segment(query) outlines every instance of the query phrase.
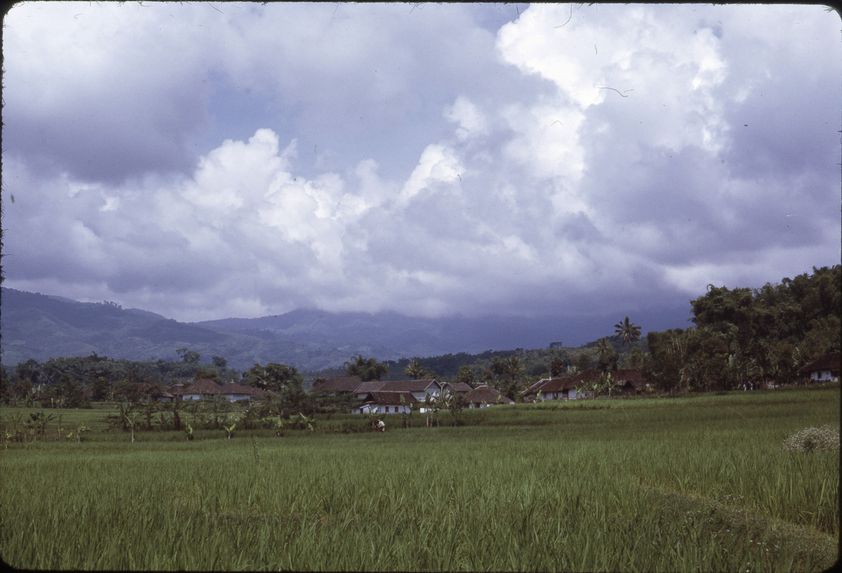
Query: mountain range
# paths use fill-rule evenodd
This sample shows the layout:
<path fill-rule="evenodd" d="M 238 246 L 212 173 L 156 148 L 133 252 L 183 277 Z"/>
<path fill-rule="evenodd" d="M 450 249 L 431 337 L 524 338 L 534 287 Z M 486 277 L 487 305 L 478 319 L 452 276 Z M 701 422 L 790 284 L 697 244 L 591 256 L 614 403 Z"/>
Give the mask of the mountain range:
<path fill-rule="evenodd" d="M 545 347 L 552 343 L 573 347 L 613 333 L 612 325 L 622 316 L 546 316 L 530 318 L 509 316 L 421 318 L 391 312 L 373 313 L 332 313 L 320 310 L 302 309 L 278 315 L 255 318 L 230 318 L 199 322 L 179 322 L 149 311 L 123 308 L 113 303 L 84 303 L 61 297 L 2 288 L 0 303 L 0 356 L 4 365 L 9 366 L 31 358 L 41 361 L 60 356 L 82 356 L 94 353 L 110 357 L 136 360 L 177 359 L 177 348 L 187 348 L 199 352 L 204 363 L 214 355 L 225 357 L 232 368 L 245 369 L 256 363 L 281 362 L 308 372 L 335 367 L 358 354 L 384 360 L 465 352 Z M 645 331 L 688 326 L 690 304 L 683 307 L 651 309 L 632 317 Z"/>

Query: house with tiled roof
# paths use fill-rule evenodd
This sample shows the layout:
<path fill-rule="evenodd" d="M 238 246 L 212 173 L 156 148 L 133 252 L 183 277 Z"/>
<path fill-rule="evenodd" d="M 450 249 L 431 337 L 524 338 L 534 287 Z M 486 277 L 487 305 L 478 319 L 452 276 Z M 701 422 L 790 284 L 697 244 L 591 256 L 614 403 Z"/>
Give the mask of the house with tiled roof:
<path fill-rule="evenodd" d="M 523 394 L 524 400 L 529 401 L 560 400 L 573 400 L 580 399 L 590 396 L 589 386 L 600 379 L 601 373 L 596 370 L 587 370 L 582 372 L 555 377 L 544 378 L 531 385 Z"/>
<path fill-rule="evenodd" d="M 362 399 L 363 403 L 354 410 L 354 413 L 367 414 L 398 414 L 402 413 L 406 414 L 410 413 L 413 407 L 417 406 L 418 402 L 411 392 L 405 391 L 387 391 L 385 392 L 373 391 L 367 393 Z"/>
<path fill-rule="evenodd" d="M 374 392 L 409 392 L 417 402 L 423 402 L 429 399 L 436 399 L 441 393 L 444 387 L 435 379 L 412 379 L 408 380 L 385 381 L 375 380 L 362 383 L 353 391 L 358 399 L 365 399 L 368 394 Z"/>
<path fill-rule="evenodd" d="M 247 401 L 261 398 L 267 395 L 266 391 L 255 387 L 234 383 L 229 383 L 221 384 L 211 379 L 204 378 L 197 380 L 191 384 L 182 388 L 171 390 L 171 393 L 178 395 L 182 400 L 190 401 L 219 398 L 227 400 L 230 402 Z"/>
<path fill-rule="evenodd" d="M 472 389 L 464 395 L 464 400 L 467 408 L 484 408 L 496 405 L 507 404 L 513 404 L 514 401 L 500 393 L 499 391 L 487 385 L 481 385 Z"/>
<path fill-rule="evenodd" d="M 826 354 L 807 364 L 799 370 L 802 375 L 809 378 L 812 382 L 822 382 L 839 381 L 840 371 L 840 352 Z"/>
<path fill-rule="evenodd" d="M 165 402 L 172 401 L 174 398 L 173 394 L 165 387 L 161 384 L 148 382 L 141 382 L 136 384 L 133 388 L 140 400 L 145 401 L 149 400 L 154 401 Z"/>
<path fill-rule="evenodd" d="M 615 391 L 622 395 L 632 395 L 641 393 L 651 389 L 651 385 L 644 377 L 642 371 L 635 369 L 619 369 L 611 373 L 614 379 Z"/>
<path fill-rule="evenodd" d="M 444 383 L 444 390 L 456 396 L 461 395 L 463 396 L 472 390 L 473 390 L 473 387 L 463 382 L 455 382 L 451 383 Z"/>

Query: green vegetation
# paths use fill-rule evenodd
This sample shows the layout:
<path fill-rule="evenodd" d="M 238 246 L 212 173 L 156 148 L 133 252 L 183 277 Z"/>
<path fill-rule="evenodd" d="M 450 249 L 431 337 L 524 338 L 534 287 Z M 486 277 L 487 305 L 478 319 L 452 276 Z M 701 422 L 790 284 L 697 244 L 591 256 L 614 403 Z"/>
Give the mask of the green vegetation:
<path fill-rule="evenodd" d="M 832 425 L 838 434 L 839 386 L 690 397 L 541 403 L 461 412 L 462 426 L 451 426 L 444 411 L 441 427 L 399 429 L 397 417 L 387 419 L 388 432 L 341 434 L 344 417 L 316 421 L 302 415 L 279 432 L 267 429 L 198 430 L 190 442 L 183 432 L 138 431 L 132 444 L 126 432 L 108 432 L 104 418 L 117 412 L 116 406 L 81 410 L 55 409 L 37 441 L 7 442 L 0 452 L 0 497 L 5 525 L 0 531 L 0 551 L 7 564 L 29 569 L 346 570 L 433 570 L 816 571 L 828 568 L 836 560 L 839 531 L 839 449 L 799 452 L 786 449 L 783 442 L 802 428 Z M 89 425 L 82 441 L 59 439 L 55 430 L 59 415 L 64 426 Z M 38 410 L 1 408 L 4 431 L 14 418 L 28 418 Z"/>
<path fill-rule="evenodd" d="M 379 362 L 374 357 L 365 358 L 361 355 L 357 355 L 353 360 L 345 363 L 345 369 L 348 376 L 359 376 L 364 381 L 379 380 L 387 372 L 388 368 L 386 364 Z"/>
<path fill-rule="evenodd" d="M 731 289 L 709 285 L 707 293 L 691 302 L 696 328 L 648 333 L 650 355 L 645 368 L 648 377 L 662 390 L 687 390 L 702 391 L 754 386 L 764 382 L 786 384 L 798 379 L 798 369 L 810 361 L 827 353 L 840 351 L 840 332 L 842 316 L 842 265 L 814 269 L 812 275 L 803 274 L 791 279 L 785 277 L 779 285 L 768 284 L 757 290 L 743 288 Z"/>

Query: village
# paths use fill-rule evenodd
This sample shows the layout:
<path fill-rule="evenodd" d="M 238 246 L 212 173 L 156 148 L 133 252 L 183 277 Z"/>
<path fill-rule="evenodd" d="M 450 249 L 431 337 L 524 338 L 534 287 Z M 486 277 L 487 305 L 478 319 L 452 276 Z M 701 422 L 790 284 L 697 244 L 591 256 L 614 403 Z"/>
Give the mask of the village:
<path fill-rule="evenodd" d="M 350 414 L 386 415 L 407 414 L 416 411 L 423 414 L 435 408 L 450 407 L 455 400 L 463 408 L 474 409 L 511 405 L 516 402 L 489 384 L 470 385 L 464 382 L 447 382 L 435 377 L 397 380 L 364 380 L 359 376 L 338 376 L 316 379 L 310 392 L 312 396 L 344 398 L 353 404 Z M 530 384 L 518 397 L 520 402 L 529 403 L 572 400 L 624 398 L 654 395 L 657 389 L 645 377 L 641 370 L 625 368 L 606 372 L 594 369 L 577 372 L 573 371 L 559 376 L 542 378 Z M 221 399 L 228 402 L 247 402 L 271 397 L 274 392 L 254 386 L 233 382 L 221 383 L 209 378 L 201 378 L 190 384 L 174 384 L 168 387 L 150 385 L 147 395 L 158 402 L 213 400 Z M 840 374 L 840 353 L 828 353 L 799 369 L 801 383 L 815 383 L 838 382 Z M 769 382 L 744 384 L 740 390 L 776 389 L 780 385 Z"/>

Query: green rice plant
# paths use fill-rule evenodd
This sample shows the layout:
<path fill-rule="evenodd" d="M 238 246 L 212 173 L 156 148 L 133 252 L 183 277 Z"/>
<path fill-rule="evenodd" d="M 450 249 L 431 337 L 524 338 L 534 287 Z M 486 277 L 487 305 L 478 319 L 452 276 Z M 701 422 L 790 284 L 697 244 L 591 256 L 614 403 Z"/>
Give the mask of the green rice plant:
<path fill-rule="evenodd" d="M 481 424 L 345 434 L 296 431 L 277 441 L 271 429 L 240 430 L 245 439 L 228 442 L 218 430 L 198 430 L 199 439 L 187 445 L 178 433 L 149 432 L 136 445 L 104 431 L 94 431 L 82 444 L 42 441 L 24 448 L 12 442 L 0 458 L 0 499 L 5 527 L 0 528 L 0 550 L 9 564 L 28 569 L 212 570 L 523 571 L 822 571 L 837 558 L 839 451 L 825 450 L 798 457 L 780 448 L 781 441 L 799 427 L 828 425 L 839 419 L 839 390 L 828 391 L 624 401 L 587 401 L 595 410 L 571 404 L 488 408 Z"/>

